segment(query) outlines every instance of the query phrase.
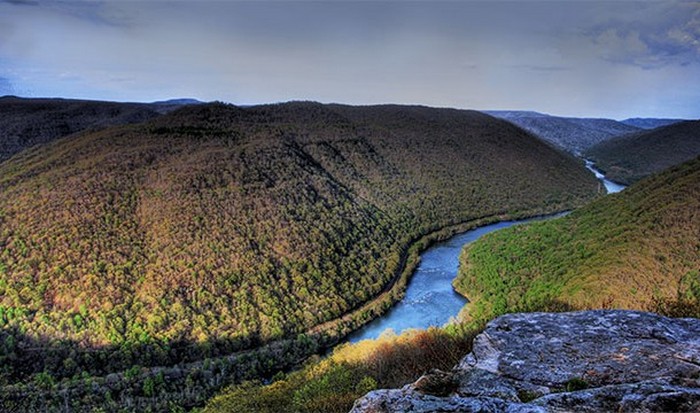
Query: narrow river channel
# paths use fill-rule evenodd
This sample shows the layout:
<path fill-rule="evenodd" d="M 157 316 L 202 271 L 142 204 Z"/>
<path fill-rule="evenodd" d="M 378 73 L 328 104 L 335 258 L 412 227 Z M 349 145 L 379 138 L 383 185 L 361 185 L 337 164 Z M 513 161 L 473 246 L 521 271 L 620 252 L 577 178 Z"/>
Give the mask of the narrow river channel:
<path fill-rule="evenodd" d="M 601 181 L 607 190 L 608 193 L 614 193 L 622 191 L 626 186 L 617 183 L 606 179 L 604 175 L 597 169 L 595 167 L 593 162 L 589 160 L 585 160 L 585 164 L 587 169 L 594 173 L 597 178 Z"/>
<path fill-rule="evenodd" d="M 557 217 L 564 214 L 556 214 L 548 216 L 512 221 L 505 221 L 481 227 L 456 235 L 445 241 L 436 244 L 421 254 L 421 261 L 409 283 L 404 298 L 388 311 L 385 315 L 374 320 L 350 335 L 347 340 L 352 342 L 379 337 L 385 330 L 392 329 L 396 334 L 411 328 L 424 329 L 430 326 L 442 326 L 459 313 L 460 309 L 469 301 L 454 291 L 451 283 L 457 274 L 460 252 L 465 245 L 488 233 L 518 224 Z"/>
<path fill-rule="evenodd" d="M 481 227 L 456 235 L 445 241 L 436 244 L 421 254 L 421 261 L 409 283 L 404 298 L 388 311 L 385 315 L 374 320 L 350 335 L 347 341 L 354 342 L 379 337 L 385 330 L 390 329 L 397 333 L 413 328 L 422 329 L 432 326 L 442 326 L 458 314 L 461 308 L 469 301 L 453 290 L 452 281 L 457 275 L 460 252 L 465 245 L 490 232 L 516 225 L 537 220 L 550 219 L 566 214 L 562 213 L 542 217 L 513 221 L 505 221 Z M 606 187 L 608 193 L 618 192 L 626 187 L 608 180 L 594 167 L 592 162 L 586 160 L 586 165 Z"/>

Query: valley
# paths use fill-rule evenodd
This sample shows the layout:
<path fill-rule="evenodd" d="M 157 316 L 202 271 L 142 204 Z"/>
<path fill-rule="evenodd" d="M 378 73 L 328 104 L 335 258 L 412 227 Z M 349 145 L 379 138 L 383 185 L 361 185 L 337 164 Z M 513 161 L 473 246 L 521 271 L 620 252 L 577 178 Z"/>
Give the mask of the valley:
<path fill-rule="evenodd" d="M 454 284 L 458 290 L 470 298 L 469 315 L 474 318 L 489 319 L 506 312 L 525 312 L 543 308 L 562 309 L 622 308 L 635 309 L 654 309 L 661 303 L 673 302 L 678 299 L 697 300 L 695 293 L 698 276 L 700 228 L 700 178 L 700 159 L 696 159 L 645 179 L 619 193 L 599 199 L 559 220 L 508 229 L 485 237 L 466 248 L 461 258 L 460 272 Z"/>
<path fill-rule="evenodd" d="M 0 0 L 0 413 L 291 413 L 578 412 L 659 413 L 700 412 L 700 90 L 700 1 L 394 1 Z"/>
<path fill-rule="evenodd" d="M 594 118 L 572 118 L 548 115 L 536 112 L 524 111 L 487 111 L 491 115 L 508 121 L 528 131 L 559 148 L 574 154 L 579 155 L 592 146 L 617 136 L 640 131 L 639 127 L 610 119 Z"/>
<path fill-rule="evenodd" d="M 349 335 L 348 340 L 353 343 L 368 339 L 378 339 L 388 328 L 397 335 L 408 329 L 426 329 L 432 326 L 439 327 L 456 318 L 461 310 L 468 302 L 466 298 L 458 294 L 452 287 L 452 282 L 457 273 L 460 253 L 464 246 L 493 231 L 530 222 L 557 218 L 566 213 L 560 213 L 548 216 L 538 217 L 514 221 L 504 221 L 479 227 L 453 236 L 432 246 L 421 254 L 420 263 L 409 281 L 403 298 L 384 314 Z"/>
<path fill-rule="evenodd" d="M 600 143 L 588 149 L 585 154 L 594 161 L 612 179 L 620 183 L 630 184 L 652 174 L 657 173 L 674 165 L 691 160 L 700 155 L 700 121 L 685 121 L 653 129 L 620 136 Z"/>
<path fill-rule="evenodd" d="M 45 390 L 58 386 L 74 393 L 73 402 L 87 406 L 113 400 L 114 406 L 194 405 L 206 399 L 211 391 L 232 380 L 261 376 L 296 363 L 319 348 L 331 344 L 384 311 L 400 297 L 420 253 L 431 241 L 483 224 L 570 209 L 596 197 L 597 182 L 581 163 L 508 124 L 477 112 L 409 106 L 356 107 L 296 102 L 245 108 L 221 104 L 188 106 L 144 123 L 78 134 L 20 153 L 0 166 L 3 255 L 2 314 L 4 351 L 2 379 L 7 385 L 3 402 L 6 408 L 62 403 Z M 83 394 L 75 390 L 94 382 L 99 391 Z M 239 353 L 249 361 L 225 357 Z"/>
<path fill-rule="evenodd" d="M 468 302 L 468 296 L 461 295 L 454 290 L 452 283 L 457 275 L 461 250 L 481 237 L 492 232 L 518 225 L 545 220 L 555 219 L 567 215 L 569 211 L 552 215 L 513 221 L 504 221 L 475 228 L 453 236 L 430 247 L 421 254 L 420 262 L 407 285 L 403 298 L 387 312 L 350 334 L 348 340 L 353 343 L 368 339 L 376 339 L 389 328 L 393 333 L 399 334 L 408 329 L 424 329 L 442 326 L 451 320 L 456 320 L 460 312 Z M 590 161 L 586 161 L 586 167 L 591 170 L 604 186 L 608 193 L 618 193 L 626 187 L 607 179 Z"/>
<path fill-rule="evenodd" d="M 672 316 L 698 317 L 697 274 L 693 269 L 698 266 L 697 241 L 699 235 L 697 170 L 698 159 L 616 194 L 599 199 L 565 217 L 545 222 L 505 229 L 485 236 L 465 248 L 455 288 L 470 299 L 464 315 L 468 321 L 449 325 L 440 329 L 411 330 L 397 336 L 387 335 L 337 348 L 328 359 L 310 364 L 300 371 L 278 378 L 273 385 L 267 386 L 251 383 L 232 387 L 210 401 L 204 411 L 211 412 L 256 410 L 262 412 L 277 412 L 281 406 L 292 406 L 289 411 L 301 412 L 316 411 L 316 402 L 325 405 L 323 411 L 347 411 L 353 401 L 370 388 L 400 387 L 434 367 L 448 371 L 472 347 L 472 341 L 487 321 L 503 313 L 522 311 L 567 311 L 589 308 L 631 308 L 649 310 Z M 663 223 L 664 231 L 645 229 L 649 221 Z M 539 233 L 548 234 L 546 247 L 536 241 Z M 313 390 L 313 400 L 298 400 L 299 396 Z M 615 192 L 624 187 L 609 181 L 605 185 Z M 646 258 L 652 256 L 664 263 L 661 269 Z M 486 282 L 492 274 L 508 274 Z M 447 403 L 450 398 L 434 399 L 435 403 Z M 484 256 L 472 258 L 474 249 Z M 566 295 L 567 291 L 576 292 L 575 297 Z M 596 233 L 597 242 L 588 238 Z M 543 274 L 528 281 L 532 274 Z M 594 222 L 583 223 L 597 215 Z M 653 245 L 657 252 L 646 250 Z"/>
<path fill-rule="evenodd" d="M 192 408 L 203 405 L 217 390 L 234 385 L 206 406 L 251 408 L 238 397 L 253 394 L 281 403 L 312 385 L 355 372 L 341 403 L 326 407 L 342 411 L 365 390 L 401 384 L 435 363 L 446 368 L 468 350 L 484 322 L 504 312 L 609 307 L 675 309 L 671 291 L 690 282 L 668 283 L 673 271 L 650 266 L 659 273 L 652 283 L 635 286 L 639 297 L 625 302 L 611 301 L 604 287 L 594 294 L 584 286 L 566 270 L 576 251 L 555 252 L 555 267 L 524 268 L 526 274 L 549 273 L 543 283 L 536 275 L 532 281 L 508 267 L 509 280 L 495 282 L 489 274 L 494 247 L 491 240 L 503 236 L 515 243 L 516 235 L 551 223 L 519 226 L 490 235 L 468 246 L 469 264 L 463 256 L 454 288 L 469 299 L 466 316 L 472 320 L 436 329 L 452 317 L 462 320 L 464 300 L 451 290 L 461 245 L 485 233 L 545 214 L 574 209 L 573 214 L 550 223 L 567 222 L 595 206 L 628 217 L 627 201 L 610 201 L 636 193 L 605 196 L 624 187 L 605 179 L 590 161 L 579 160 L 513 125 L 479 112 L 414 106 L 382 105 L 365 107 L 298 102 L 242 108 L 220 103 L 188 105 L 176 101 L 153 103 L 147 119 L 124 125 L 74 126 L 75 133 L 47 135 L 49 139 L 0 163 L 1 280 L 0 311 L 2 357 L 0 406 L 7 410 L 56 410 L 68 400 L 80 410 L 94 408 L 166 411 L 173 406 Z M 348 336 L 354 344 L 338 346 L 325 361 L 314 361 L 287 377 L 282 373 L 342 342 Z M 271 396 L 272 387 L 240 382 L 275 377 L 288 394 Z M 298 405 L 298 411 L 317 411 L 309 407 L 335 387 L 318 387 L 316 396 Z M 664 259 L 665 266 L 678 261 L 678 250 L 672 253 L 644 252 Z M 580 232 L 571 228 L 554 231 L 556 242 Z M 426 329 L 379 337 L 388 326 L 399 332 L 408 327 Z M 597 243 L 585 241 L 591 250 L 582 256 L 596 255 Z M 649 205 L 675 205 L 652 196 Z M 588 301 L 558 293 L 579 291 Z M 683 230 L 658 235 L 667 242 L 671 233 L 685 237 Z M 448 242 L 451 260 L 445 256 L 440 242 Z M 426 277 L 442 270 L 441 283 Z M 473 258 L 484 247 L 485 264 Z M 371 363 L 389 363 L 375 374 Z M 686 226 L 692 231 L 697 223 L 687 215 Z M 40 109 L 50 118 L 55 106 Z M 562 246 L 576 247 L 578 241 L 565 241 Z M 429 354 L 449 354 L 439 360 Z"/>

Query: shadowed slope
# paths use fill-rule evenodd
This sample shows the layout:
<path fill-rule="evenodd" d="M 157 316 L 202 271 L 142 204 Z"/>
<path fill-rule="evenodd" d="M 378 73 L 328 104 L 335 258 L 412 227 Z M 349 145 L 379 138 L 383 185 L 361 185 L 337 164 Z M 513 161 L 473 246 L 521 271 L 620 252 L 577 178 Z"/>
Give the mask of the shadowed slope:
<path fill-rule="evenodd" d="M 643 180 L 618 194 L 606 196 L 558 220 L 511 228 L 485 236 L 466 248 L 461 258 L 461 268 L 454 286 L 473 301 L 468 307 L 471 316 L 487 319 L 506 312 L 528 311 L 553 301 L 563 302 L 570 308 L 590 308 L 613 307 L 640 309 L 648 308 L 657 298 L 671 299 L 685 283 L 696 285 L 700 263 L 700 158 Z"/>
<path fill-rule="evenodd" d="M 653 173 L 659 172 L 669 167 L 692 159 L 700 154 L 700 121 L 686 121 L 648 131 L 627 135 L 604 142 L 589 149 L 585 154 L 596 162 L 597 167 L 605 171 L 608 178 L 618 182 L 628 184 L 639 180 Z"/>
<path fill-rule="evenodd" d="M 657 118 L 628 118 L 630 119 L 621 120 L 620 122 L 628 125 L 637 127 L 643 129 L 653 129 L 678 123 L 685 121 L 685 119 L 679 119 Z"/>
<path fill-rule="evenodd" d="M 220 103 L 187 107 L 144 124 L 78 135 L 22 153 L 0 165 L 0 210 L 2 255 L 0 301 L 4 331 L 24 331 L 16 347 L 67 340 L 64 345 L 109 349 L 115 362 L 94 367 L 78 347 L 70 369 L 59 361 L 7 357 L 4 369 L 8 378 L 45 371 L 62 378 L 84 370 L 102 374 L 129 364 L 175 363 L 235 351 L 297 334 L 354 310 L 384 290 L 405 265 L 407 246 L 433 230 L 479 218 L 544 213 L 579 205 L 592 197 L 598 184 L 580 163 L 507 123 L 476 112 L 399 106 L 354 107 L 299 102 L 242 109 Z M 171 351 L 171 343 L 192 343 L 190 350 Z M 156 348 L 157 358 L 143 347 Z"/>
<path fill-rule="evenodd" d="M 487 113 L 515 124 L 562 149 L 572 153 L 579 154 L 594 145 L 620 135 L 639 131 L 640 127 L 615 121 L 610 119 L 588 118 L 570 118 L 547 115 L 535 112 L 521 111 L 488 111 Z"/>
<path fill-rule="evenodd" d="M 7 96 L 0 98 L 0 162 L 29 147 L 46 143 L 58 138 L 89 129 L 100 129 L 109 126 L 142 122 L 160 115 L 154 109 L 145 104 L 90 101 L 46 98 L 32 99 Z"/>
<path fill-rule="evenodd" d="M 456 287 L 474 301 L 465 307 L 474 318 L 469 322 L 451 324 L 440 329 L 414 330 L 395 336 L 386 334 L 379 338 L 337 347 L 330 356 L 267 384 L 251 382 L 229 387 L 207 402 L 205 412 L 348 412 L 355 400 L 371 389 L 395 387 L 403 389 L 388 392 L 405 396 L 397 400 L 377 392 L 354 404 L 386 411 L 404 411 L 417 406 L 410 403 L 412 389 L 419 387 L 421 393 L 431 393 L 418 403 L 427 411 L 457 408 L 489 409 L 476 403 L 455 407 L 460 397 L 475 396 L 482 400 L 488 390 L 492 398 L 512 394 L 512 401 L 528 401 L 540 396 L 531 384 L 517 390 L 512 388 L 519 373 L 531 378 L 543 364 L 542 352 L 527 348 L 515 359 L 504 362 L 502 367 L 509 370 L 501 383 L 496 376 L 469 367 L 462 379 L 455 381 L 449 372 L 473 347 L 483 346 L 462 361 L 482 361 L 492 369 L 498 365 L 488 358 L 499 353 L 492 350 L 514 333 L 513 315 L 503 324 L 500 337 L 472 341 L 494 315 L 520 311 L 569 311 L 574 309 L 619 306 L 646 308 L 656 295 L 668 297 L 657 310 L 677 316 L 698 316 L 700 294 L 698 275 L 698 206 L 698 160 L 633 186 L 618 195 L 610 195 L 558 220 L 512 228 L 492 234 L 465 251 Z M 580 337 L 555 337 L 551 340 L 541 340 L 542 331 L 528 331 L 512 340 L 519 345 L 543 348 L 551 344 L 554 358 L 572 356 L 574 360 L 548 364 L 540 369 L 540 373 L 552 375 L 568 368 L 584 368 L 584 382 L 581 373 L 567 372 L 551 396 L 577 407 L 593 406 L 602 412 L 620 409 L 608 390 L 599 397 L 581 397 L 584 393 L 560 393 L 582 384 L 602 385 L 599 380 L 618 380 L 624 374 L 635 380 L 645 373 L 656 378 L 665 359 L 646 347 L 640 357 L 602 357 L 598 354 L 585 359 L 590 349 L 575 351 L 570 346 L 591 346 L 599 350 L 608 328 L 609 337 L 628 342 L 623 350 L 629 355 L 629 334 L 620 337 L 620 330 L 637 323 L 639 337 L 653 346 L 668 347 L 668 342 L 647 335 L 651 321 L 658 324 L 659 316 L 637 313 L 591 312 L 560 316 L 544 313 L 517 315 L 526 330 L 539 329 L 547 324 L 544 319 L 557 320 L 551 325 L 569 334 L 580 335 L 590 326 L 589 341 L 582 342 Z M 617 363 L 621 361 L 636 363 L 635 368 L 615 374 L 595 374 L 611 368 L 590 369 L 591 363 Z M 657 404 L 656 409 L 676 411 L 685 404 L 686 396 L 655 385 L 651 391 L 673 395 L 669 400 L 683 400 L 682 404 Z M 626 400 L 642 400 L 640 394 L 620 388 L 614 391 Z M 580 326 L 563 325 L 562 321 L 571 316 L 587 318 Z M 624 318 L 626 313 L 634 320 L 615 322 L 592 320 L 598 317 Z M 683 360 L 671 359 L 668 363 L 697 369 Z M 506 404 L 490 405 L 494 411 L 504 411 Z M 530 355 L 535 366 L 523 369 Z M 457 393 L 441 399 L 433 396 L 446 396 L 458 386 Z M 621 345 L 617 343 L 610 347 L 618 354 Z M 501 353 L 512 359 L 512 348 Z M 650 363 L 642 373 L 638 368 L 646 362 Z M 539 338 L 530 344 L 527 335 Z M 421 376 L 414 385 L 402 387 Z"/>

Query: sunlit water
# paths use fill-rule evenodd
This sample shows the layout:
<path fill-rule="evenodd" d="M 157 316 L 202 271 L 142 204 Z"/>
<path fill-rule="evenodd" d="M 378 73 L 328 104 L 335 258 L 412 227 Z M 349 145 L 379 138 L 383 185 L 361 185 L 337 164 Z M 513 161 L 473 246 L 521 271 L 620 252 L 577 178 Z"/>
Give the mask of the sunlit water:
<path fill-rule="evenodd" d="M 616 183 L 605 178 L 605 177 L 600 171 L 596 169 L 593 162 L 589 160 L 585 160 L 585 164 L 588 169 L 594 173 L 596 177 L 602 182 L 609 193 L 614 193 L 622 191 L 626 186 Z"/>
<path fill-rule="evenodd" d="M 465 245 L 490 232 L 522 223 L 538 220 L 554 218 L 566 213 L 517 221 L 506 221 L 481 227 L 454 236 L 446 241 L 438 243 L 427 250 L 422 254 L 420 263 L 408 285 L 405 297 L 385 314 L 350 335 L 347 340 L 351 342 L 377 338 L 389 328 L 398 334 L 407 329 L 424 329 L 431 326 L 441 326 L 457 315 L 468 300 L 455 292 L 452 287 L 452 281 L 457 276 L 459 255 Z M 586 165 L 606 187 L 608 193 L 620 192 L 626 187 L 606 179 L 602 173 L 596 169 L 591 161 L 586 160 Z"/>
<path fill-rule="evenodd" d="M 562 215 L 562 213 L 550 216 L 514 221 L 505 221 L 481 227 L 456 235 L 445 241 L 436 244 L 424 252 L 421 256 L 421 261 L 407 287 L 405 297 L 383 316 L 374 320 L 348 337 L 349 342 L 378 338 L 386 329 L 392 329 L 396 334 L 411 328 L 424 329 L 430 326 L 442 326 L 459 313 L 460 309 L 467 303 L 466 299 L 454 291 L 451 282 L 457 275 L 459 255 L 463 247 L 467 244 L 490 232 L 522 223 L 550 218 Z"/>

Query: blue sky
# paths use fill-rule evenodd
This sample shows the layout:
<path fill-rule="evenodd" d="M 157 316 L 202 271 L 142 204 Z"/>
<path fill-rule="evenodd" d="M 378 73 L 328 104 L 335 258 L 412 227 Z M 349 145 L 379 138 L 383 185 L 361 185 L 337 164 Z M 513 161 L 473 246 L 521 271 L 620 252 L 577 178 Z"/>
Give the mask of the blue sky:
<path fill-rule="evenodd" d="M 0 0 L 0 95 L 53 96 L 126 101 L 150 101 L 183 96 L 248 104 L 302 99 L 353 104 L 408 103 L 476 109 L 522 109 L 571 116 L 700 118 L 700 2 L 595 2 L 553 1 L 477 2 L 357 1 L 353 2 L 111 1 L 76 2 Z"/>

